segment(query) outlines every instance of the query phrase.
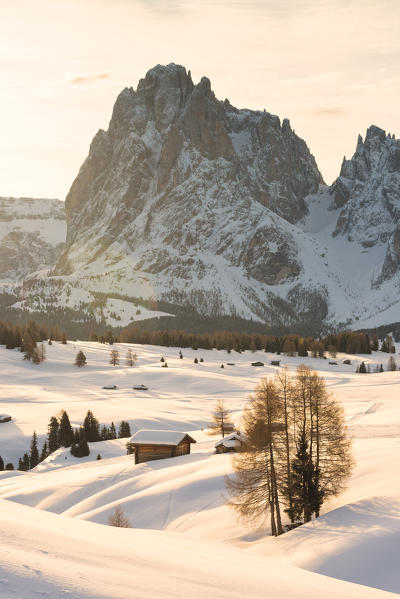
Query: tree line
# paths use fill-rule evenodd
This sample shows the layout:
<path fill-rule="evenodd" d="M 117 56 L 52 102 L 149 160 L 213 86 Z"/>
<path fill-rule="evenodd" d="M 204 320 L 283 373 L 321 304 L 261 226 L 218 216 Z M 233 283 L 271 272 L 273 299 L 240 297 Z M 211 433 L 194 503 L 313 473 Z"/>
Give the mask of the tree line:
<path fill-rule="evenodd" d="M 129 327 L 116 335 L 109 329 L 102 334 L 91 332 L 89 336 L 90 340 L 112 345 L 116 342 L 129 343 L 198 349 L 214 349 L 240 352 L 245 351 L 264 351 L 278 354 L 283 353 L 289 355 L 324 357 L 326 353 L 334 357 L 337 352 L 353 354 L 369 354 L 373 351 L 381 351 L 389 353 L 395 353 L 394 341 L 391 336 L 387 335 L 380 341 L 375 333 L 371 337 L 368 333 L 350 331 L 331 334 L 319 339 L 310 336 L 304 337 L 297 334 L 276 335 L 254 334 L 226 331 L 199 334 L 178 330 L 148 331 L 135 327 Z M 24 326 L 0 322 L 0 345 L 5 345 L 7 349 L 20 348 L 25 354 L 27 359 L 35 361 L 38 353 L 37 344 L 46 340 L 66 343 L 67 339 L 64 331 L 55 326 L 49 329 L 44 325 L 30 321 Z"/>
<path fill-rule="evenodd" d="M 395 351 L 393 339 L 388 335 L 380 343 L 376 335 L 371 337 L 366 333 L 349 331 L 329 335 L 320 339 L 312 337 L 303 337 L 296 334 L 278 335 L 252 335 L 244 333 L 224 331 L 215 333 L 195 334 L 177 330 L 153 331 L 152 332 L 133 327 L 129 327 L 121 332 L 119 336 L 119 342 L 129 343 L 198 349 L 214 349 L 240 352 L 250 350 L 292 355 L 322 357 L 327 353 L 333 356 L 339 352 L 354 354 L 369 354 L 373 351 L 381 351 L 390 353 Z"/>
<path fill-rule="evenodd" d="M 243 448 L 233 458 L 234 475 L 227 477 L 227 486 L 231 496 L 230 504 L 243 517 L 252 522 L 264 521 L 269 513 L 272 535 L 278 535 L 284 533 L 283 512 L 287 515 L 292 525 L 310 521 L 313 515 L 317 518 L 324 502 L 342 491 L 349 476 L 353 465 L 351 442 L 347 437 L 343 410 L 333 397 L 328 394 L 324 381 L 318 374 L 304 365 L 300 365 L 294 377 L 283 368 L 274 378 L 261 380 L 244 411 L 242 426 L 244 442 Z"/>
<path fill-rule="evenodd" d="M 45 459 L 52 453 L 61 447 L 70 448 L 71 454 L 77 457 L 83 457 L 90 454 L 88 442 L 93 442 L 123 438 L 130 438 L 131 432 L 129 422 L 122 420 L 119 425 L 117 430 L 113 422 L 108 426 L 104 424 L 102 427 L 90 409 L 88 411 L 81 426 L 73 429 L 67 412 L 63 409 L 59 415 L 51 417 L 47 429 L 47 437 L 40 451 L 38 445 L 38 438 L 35 430 L 33 433 L 29 451 L 25 452 L 23 456 L 18 460 L 18 470 L 25 471 L 32 469 Z M 4 469 L 4 463 L 0 456 L 0 470 Z M 15 469 L 10 462 L 8 469 Z"/>

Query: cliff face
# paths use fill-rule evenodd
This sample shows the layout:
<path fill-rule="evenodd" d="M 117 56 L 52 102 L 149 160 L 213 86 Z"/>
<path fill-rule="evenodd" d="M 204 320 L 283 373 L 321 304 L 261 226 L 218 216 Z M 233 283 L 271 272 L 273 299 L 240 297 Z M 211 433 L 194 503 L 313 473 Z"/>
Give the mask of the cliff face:
<path fill-rule="evenodd" d="M 356 241 L 366 248 L 382 245 L 386 246 L 386 256 L 375 282 L 379 283 L 392 277 L 397 273 L 400 261 L 400 141 L 375 125 L 368 128 L 364 142 L 359 135 L 355 153 L 350 160 L 344 159 L 339 177 L 332 186 L 331 191 L 334 197 L 334 206 L 342 208 L 338 218 L 334 235 L 346 236 L 349 241 Z"/>

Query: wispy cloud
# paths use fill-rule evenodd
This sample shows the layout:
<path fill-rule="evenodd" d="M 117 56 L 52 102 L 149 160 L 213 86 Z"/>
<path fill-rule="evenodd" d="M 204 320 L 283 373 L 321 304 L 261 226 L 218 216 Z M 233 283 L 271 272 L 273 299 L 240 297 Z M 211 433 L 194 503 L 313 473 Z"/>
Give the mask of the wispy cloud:
<path fill-rule="evenodd" d="M 76 85 L 94 82 L 95 81 L 102 80 L 110 78 L 111 74 L 108 72 L 104 72 L 106 73 L 101 73 L 93 75 L 87 76 L 79 76 L 75 77 L 68 82 L 75 85 Z"/>

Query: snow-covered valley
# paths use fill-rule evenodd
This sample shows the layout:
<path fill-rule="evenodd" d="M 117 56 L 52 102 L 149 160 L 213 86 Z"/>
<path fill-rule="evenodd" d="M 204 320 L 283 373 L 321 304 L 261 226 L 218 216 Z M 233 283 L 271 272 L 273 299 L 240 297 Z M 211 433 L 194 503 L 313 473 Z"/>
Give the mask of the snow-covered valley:
<path fill-rule="evenodd" d="M 233 471 L 229 454 L 215 455 L 213 446 L 218 437 L 211 437 L 205 432 L 216 400 L 222 397 L 232 412 L 234 424 L 240 425 L 241 412 L 260 377 L 271 377 L 277 368 L 269 364 L 274 354 L 182 349 L 183 360 L 177 348 L 115 344 L 121 355 L 120 366 L 109 365 L 109 345 L 77 341 L 46 346 L 47 360 L 38 367 L 24 360 L 17 350 L 0 349 L 3 376 L 0 385 L 0 412 L 12 415 L 12 422 L 0 423 L 0 454 L 5 462 L 16 462 L 28 448 L 33 430 L 37 431 L 40 447 L 45 438 L 50 417 L 66 409 L 74 426 L 80 425 L 89 408 L 102 423 L 129 421 L 132 433 L 141 428 L 187 431 L 196 441 L 190 455 L 135 465 L 133 456 L 126 454 L 126 438 L 90 444 L 91 454 L 85 458 L 74 458 L 67 449 L 59 449 L 31 472 L 0 471 L 1 556 L 0 561 L 0 594 L 1 598 L 53 596 L 128 598 L 183 597 L 190 593 L 195 597 L 265 597 L 266 588 L 270 597 L 290 598 L 345 597 L 381 597 L 400 592 L 400 573 L 397 551 L 400 538 L 400 436 L 399 371 L 356 375 L 355 370 L 359 361 L 386 366 L 388 354 L 376 352 L 364 357 L 339 354 L 334 365 L 329 360 L 280 356 L 282 364 L 292 370 L 303 361 L 325 377 L 328 388 L 344 406 L 349 435 L 353 438 L 356 465 L 346 492 L 324 505 L 322 517 L 276 539 L 270 537 L 267 530 L 251 530 L 226 504 L 225 476 Z M 110 514 L 118 504 L 131 521 L 133 529 L 118 529 L 106 525 Z M 124 366 L 125 352 L 131 348 L 139 355 L 135 367 Z M 89 364 L 81 369 L 73 365 L 75 354 L 82 348 Z M 136 384 L 145 384 L 149 391 L 133 391 Z M 249 365 L 258 359 L 266 364 L 258 369 Z M 116 390 L 103 390 L 103 386 L 116 384 Z M 162 369 L 161 355 L 169 366 Z M 342 364 L 348 356 L 352 365 Z M 194 364 L 194 357 L 205 361 Z"/>

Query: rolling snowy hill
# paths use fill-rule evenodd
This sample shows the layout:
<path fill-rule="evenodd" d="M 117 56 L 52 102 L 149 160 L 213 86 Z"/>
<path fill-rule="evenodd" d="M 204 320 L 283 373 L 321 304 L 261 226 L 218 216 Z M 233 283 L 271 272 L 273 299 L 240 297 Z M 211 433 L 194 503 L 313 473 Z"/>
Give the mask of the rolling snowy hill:
<path fill-rule="evenodd" d="M 13 422 L 0 424 L 0 453 L 6 461 L 17 459 L 27 448 L 34 428 L 43 442 L 49 417 L 66 408 L 74 425 L 78 425 L 90 408 L 103 424 L 128 419 L 133 431 L 143 427 L 187 430 L 197 441 L 190 455 L 135 466 L 132 456 L 127 456 L 123 439 L 91 444 L 91 455 L 82 459 L 72 457 L 67 449 L 60 449 L 30 473 L 0 472 L 0 509 L 4 552 L 0 565 L 0 590 L 32 599 L 39 592 L 62 596 L 68 591 L 78 597 L 165 597 L 165 588 L 224 597 L 244 594 L 244 581 L 255 571 L 246 593 L 257 598 L 267 587 L 274 597 L 315 597 L 319 596 L 374 597 L 388 596 L 382 590 L 400 593 L 400 580 L 396 557 L 400 534 L 400 481 L 400 409 L 398 403 L 399 371 L 364 375 L 354 373 L 360 359 L 373 364 L 387 361 L 388 355 L 378 352 L 368 356 L 351 357 L 351 366 L 341 363 L 346 356 L 339 355 L 335 366 L 324 359 L 280 357 L 293 370 L 302 360 L 325 376 L 328 386 L 345 408 L 349 433 L 353 437 L 356 467 L 346 493 L 327 504 L 320 518 L 275 540 L 268 536 L 268 529 L 256 531 L 241 523 L 225 503 L 224 477 L 231 472 L 230 456 L 213 454 L 214 439 L 204 431 L 216 398 L 225 398 L 237 424 L 248 396 L 261 376 L 271 376 L 276 368 L 269 365 L 272 354 L 246 352 L 239 354 L 213 350 L 183 350 L 184 360 L 179 359 L 178 349 L 147 346 L 133 346 L 139 357 L 136 367 L 109 365 L 109 347 L 96 343 L 72 342 L 48 346 L 48 360 L 38 367 L 23 361 L 19 352 L 0 349 L 1 368 L 10 376 L 0 384 L 0 411 L 13 415 Z M 133 524 L 134 530 L 118 530 L 103 526 L 116 505 L 120 505 Z M 86 354 L 89 366 L 81 370 L 72 365 L 78 348 Z M 143 569 L 128 581 L 126 568 L 139 563 Z M 134 392 L 131 386 L 142 382 L 150 388 L 147 392 Z M 266 363 L 263 369 L 252 368 L 249 363 L 258 359 Z M 102 385 L 113 383 L 119 387 L 113 391 L 102 390 Z M 167 553 L 171 558 L 165 570 L 160 561 Z M 122 359 L 130 346 L 118 344 Z M 85 564 L 72 554 L 77 545 Z M 161 354 L 168 361 L 169 369 L 161 368 Z M 162 584 L 150 580 L 150 572 L 160 577 Z M 204 363 L 194 364 L 194 357 L 204 357 Z M 68 578 L 63 568 L 70 563 Z M 181 570 L 173 565 L 179 558 Z M 177 586 L 169 585 L 170 575 Z M 196 568 L 201 563 L 202 576 Z M 99 452 L 103 460 L 95 461 Z"/>

